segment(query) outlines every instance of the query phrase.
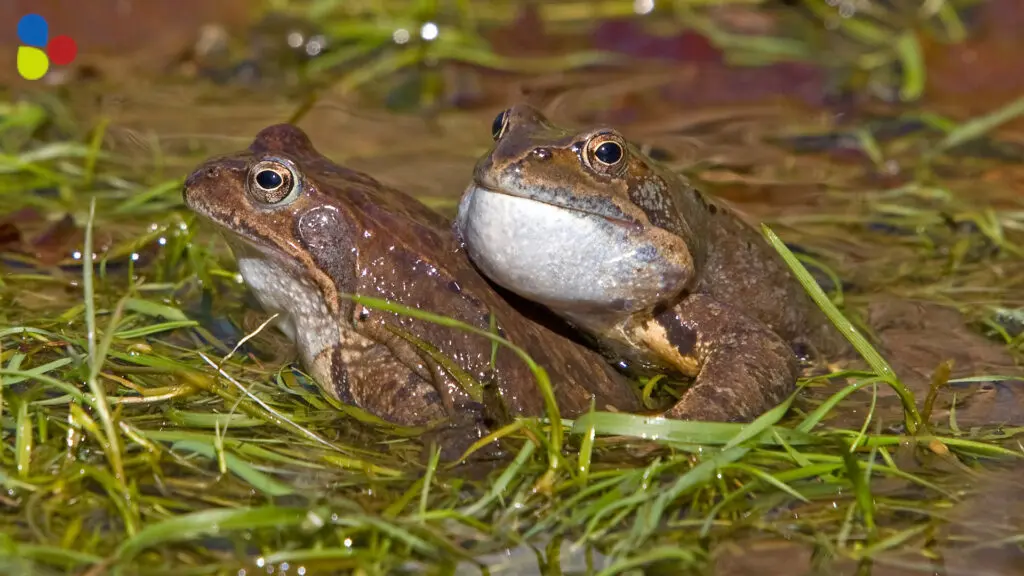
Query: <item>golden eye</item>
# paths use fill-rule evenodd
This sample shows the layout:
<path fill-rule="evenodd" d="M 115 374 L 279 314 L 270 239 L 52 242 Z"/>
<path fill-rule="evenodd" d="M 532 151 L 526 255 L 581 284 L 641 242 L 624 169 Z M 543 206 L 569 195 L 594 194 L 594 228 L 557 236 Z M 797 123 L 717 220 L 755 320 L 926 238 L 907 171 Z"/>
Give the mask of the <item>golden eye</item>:
<path fill-rule="evenodd" d="M 508 110 L 504 110 L 496 116 L 492 124 L 492 137 L 496 142 L 502 136 L 508 125 L 508 116 L 509 118 Z"/>
<path fill-rule="evenodd" d="M 625 157 L 625 151 L 624 142 L 617 136 L 613 134 L 599 134 L 591 139 L 586 146 L 587 152 L 586 156 L 587 164 L 594 170 L 606 172 L 615 168 L 621 164 Z"/>
<path fill-rule="evenodd" d="M 274 159 L 268 159 L 258 163 L 250 169 L 247 189 L 251 197 L 259 203 L 270 205 L 278 205 L 293 200 L 297 197 L 302 182 L 298 172 L 289 161 Z"/>

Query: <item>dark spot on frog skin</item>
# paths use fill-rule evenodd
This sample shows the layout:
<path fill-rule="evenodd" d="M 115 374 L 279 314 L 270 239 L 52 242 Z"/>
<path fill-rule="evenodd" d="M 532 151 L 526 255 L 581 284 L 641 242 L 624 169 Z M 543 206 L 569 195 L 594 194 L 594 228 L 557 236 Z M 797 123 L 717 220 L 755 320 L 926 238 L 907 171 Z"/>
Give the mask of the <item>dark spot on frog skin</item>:
<path fill-rule="evenodd" d="M 665 194 L 662 184 L 649 182 L 644 184 L 630 186 L 628 191 L 631 203 L 641 208 L 646 215 L 652 225 L 668 230 L 677 231 L 685 228 L 676 210 L 665 201 Z"/>
<path fill-rule="evenodd" d="M 332 352 L 331 361 L 331 376 L 337 398 L 343 403 L 351 405 L 355 405 L 355 401 L 351 391 L 349 376 L 345 361 L 343 359 L 342 346 L 336 346 Z"/>
<path fill-rule="evenodd" d="M 642 262 L 647 263 L 653 263 L 658 261 L 661 257 L 658 249 L 650 243 L 646 243 L 637 248 L 635 253 L 636 257 Z"/>
<path fill-rule="evenodd" d="M 703 193 L 694 187 L 689 188 L 694 197 L 701 205 L 704 208 L 712 215 L 717 214 L 719 209 L 714 203 L 708 202 L 706 198 Z"/>
<path fill-rule="evenodd" d="M 340 293 L 355 293 L 356 257 L 351 245 L 351 238 L 356 237 L 356 232 L 334 207 L 324 206 L 309 210 L 296 220 L 296 234 L 318 267 L 329 275 Z"/>
<path fill-rule="evenodd" d="M 678 349 L 679 353 L 685 356 L 691 354 L 697 346 L 697 336 L 696 332 L 687 326 L 674 308 L 667 311 L 654 316 L 652 319 L 665 329 L 669 342 Z"/>
<path fill-rule="evenodd" d="M 423 396 L 424 401 L 429 404 L 436 404 L 441 402 L 441 396 L 439 392 L 435 390 L 431 390 L 426 393 Z"/>
<path fill-rule="evenodd" d="M 462 290 L 460 286 L 457 281 L 452 280 L 447 283 L 447 289 L 452 292 L 456 294 L 461 294 Z"/>

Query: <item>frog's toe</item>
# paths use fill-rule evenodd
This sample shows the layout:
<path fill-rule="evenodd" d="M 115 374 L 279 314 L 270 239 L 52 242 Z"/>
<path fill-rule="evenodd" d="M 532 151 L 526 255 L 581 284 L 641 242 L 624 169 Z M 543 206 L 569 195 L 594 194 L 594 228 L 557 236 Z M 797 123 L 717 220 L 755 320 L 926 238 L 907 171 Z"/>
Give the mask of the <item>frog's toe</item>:
<path fill-rule="evenodd" d="M 794 356 L 775 346 L 767 346 L 763 351 L 771 354 L 742 355 L 738 358 L 726 352 L 711 356 L 703 367 L 694 384 L 675 405 L 664 414 L 669 418 L 688 420 L 734 422 L 749 422 L 783 401 L 794 389 L 797 376 L 797 364 Z"/>

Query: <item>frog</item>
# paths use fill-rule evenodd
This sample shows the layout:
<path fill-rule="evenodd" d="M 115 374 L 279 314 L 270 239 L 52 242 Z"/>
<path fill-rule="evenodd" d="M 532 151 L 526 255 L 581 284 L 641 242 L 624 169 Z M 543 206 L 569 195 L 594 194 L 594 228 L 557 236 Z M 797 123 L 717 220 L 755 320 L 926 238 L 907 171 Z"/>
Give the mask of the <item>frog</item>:
<path fill-rule="evenodd" d="M 548 373 L 561 414 L 572 418 L 591 409 L 633 411 L 641 407 L 633 386 L 549 314 L 537 314 L 538 307 L 503 294 L 474 268 L 452 233 L 451 220 L 398 189 L 386 186 L 369 174 L 344 167 L 321 155 L 303 130 L 291 124 L 275 124 L 260 131 L 247 149 L 204 161 L 186 178 L 182 192 L 185 205 L 224 234 L 247 288 L 297 350 L 300 363 L 328 397 L 396 425 L 433 427 L 441 423 L 467 431 L 462 438 L 468 443 L 514 417 L 544 415 L 546 406 L 529 365 L 510 346 L 494 344 L 491 333 L 518 347 Z M 378 299 L 454 319 L 470 329 L 445 325 L 376 306 L 352 296 Z"/>
<path fill-rule="evenodd" d="M 736 207 L 699 191 L 686 177 L 651 159 L 618 131 L 605 125 L 573 130 L 556 125 L 533 106 L 518 103 L 495 116 L 492 126 L 492 146 L 477 162 L 459 203 L 454 232 L 476 267 L 493 282 L 561 316 L 609 360 L 630 373 L 675 375 L 693 382 L 661 415 L 685 420 L 748 422 L 792 395 L 803 368 L 849 357 L 852 347 L 811 298 L 779 254 Z"/>

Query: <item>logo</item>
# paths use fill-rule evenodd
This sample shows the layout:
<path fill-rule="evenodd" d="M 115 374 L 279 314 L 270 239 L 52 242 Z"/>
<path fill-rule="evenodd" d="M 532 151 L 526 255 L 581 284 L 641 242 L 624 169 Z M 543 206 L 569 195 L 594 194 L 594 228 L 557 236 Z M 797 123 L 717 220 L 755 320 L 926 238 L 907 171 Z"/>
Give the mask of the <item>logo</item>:
<path fill-rule="evenodd" d="M 42 16 L 35 14 L 28 14 L 20 19 L 17 26 L 18 38 L 23 45 L 18 47 L 17 58 L 17 68 L 20 75 L 27 80 L 37 80 L 43 77 L 49 69 L 51 62 L 56 65 L 66 65 L 71 63 L 77 55 L 77 46 L 73 39 L 66 35 L 62 35 L 50 38 L 48 23 Z"/>

